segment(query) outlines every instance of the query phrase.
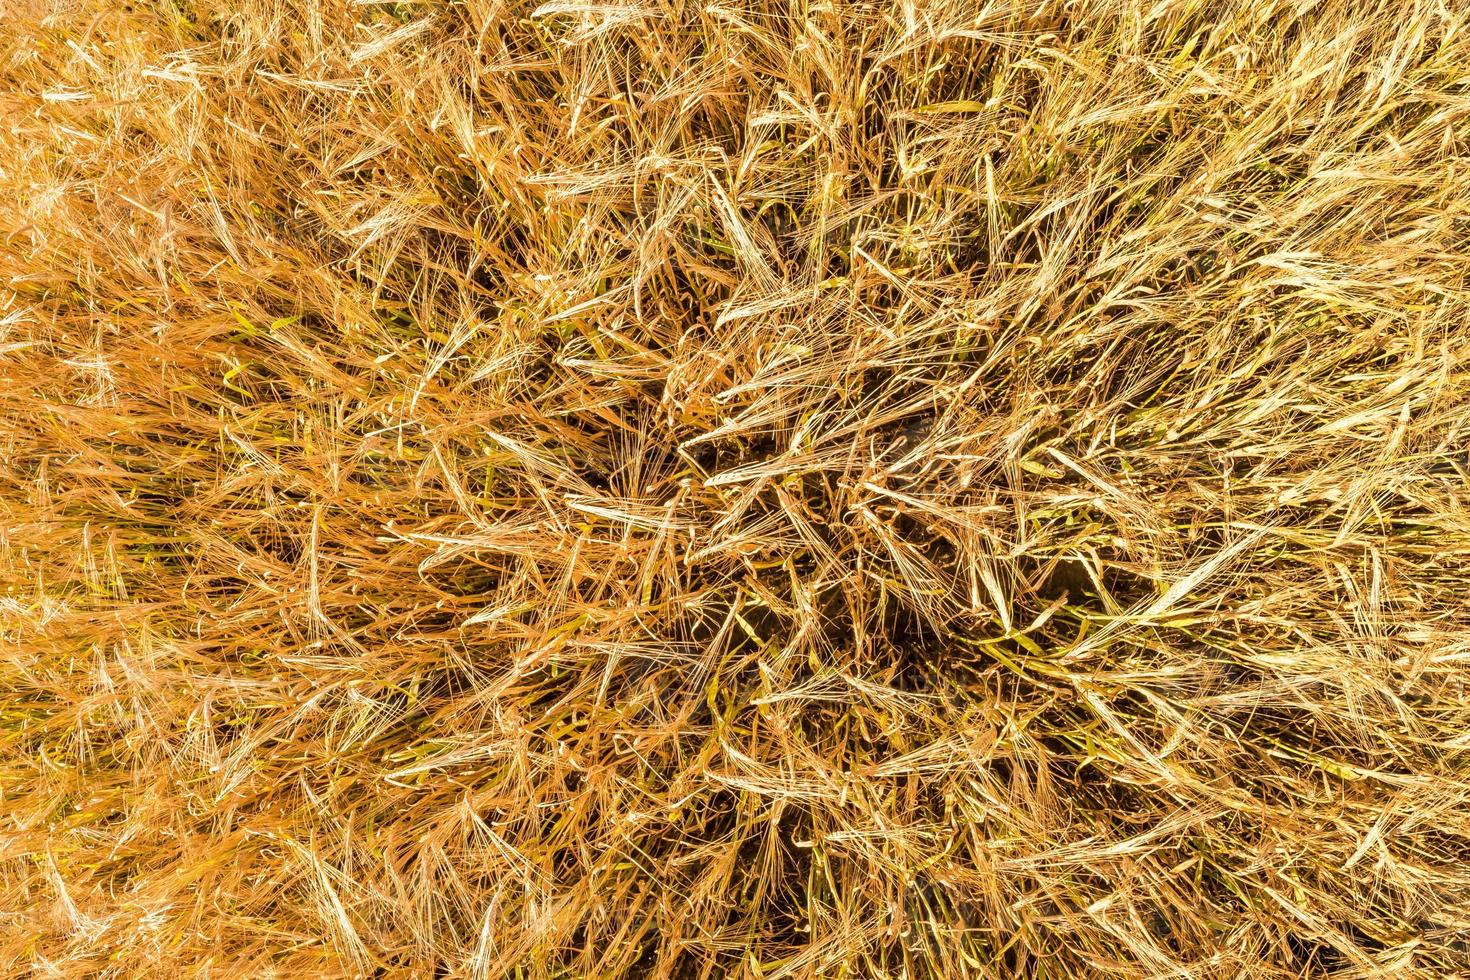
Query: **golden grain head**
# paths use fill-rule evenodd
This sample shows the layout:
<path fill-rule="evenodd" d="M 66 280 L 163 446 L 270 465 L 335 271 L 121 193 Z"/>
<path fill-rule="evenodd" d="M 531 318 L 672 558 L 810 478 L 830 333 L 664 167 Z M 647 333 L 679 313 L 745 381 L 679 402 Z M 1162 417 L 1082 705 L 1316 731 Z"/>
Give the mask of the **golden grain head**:
<path fill-rule="evenodd" d="M 1470 10 L 1454 0 L 549 0 L 0 0 L 0 978 L 1127 978 L 1450 977 L 1470 975 Z"/>

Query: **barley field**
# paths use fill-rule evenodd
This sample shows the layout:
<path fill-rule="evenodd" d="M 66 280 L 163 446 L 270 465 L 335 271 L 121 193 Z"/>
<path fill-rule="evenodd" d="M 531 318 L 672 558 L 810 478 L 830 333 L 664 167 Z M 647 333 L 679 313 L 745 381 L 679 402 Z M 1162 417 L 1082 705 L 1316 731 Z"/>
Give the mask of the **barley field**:
<path fill-rule="evenodd" d="M 1470 6 L 1454 0 L 0 0 L 0 978 L 997 978 L 1470 977 Z"/>

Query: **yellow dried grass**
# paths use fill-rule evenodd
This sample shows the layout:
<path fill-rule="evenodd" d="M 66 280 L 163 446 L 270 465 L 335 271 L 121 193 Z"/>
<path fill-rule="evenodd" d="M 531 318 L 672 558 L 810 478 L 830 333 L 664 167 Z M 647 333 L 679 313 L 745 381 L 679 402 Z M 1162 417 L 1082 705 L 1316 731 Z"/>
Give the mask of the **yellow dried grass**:
<path fill-rule="evenodd" d="M 617 3 L 10 0 L 0 6 L 0 900 L 0 974 L 18 977 L 1452 977 L 1470 973 L 1470 542 L 1467 225 L 1470 208 L 1470 11 L 1447 0 L 1169 0 Z"/>

